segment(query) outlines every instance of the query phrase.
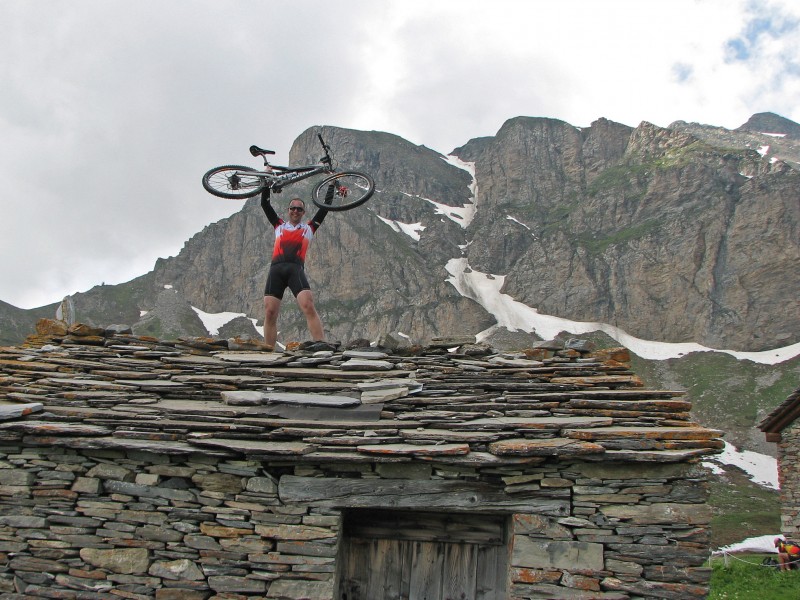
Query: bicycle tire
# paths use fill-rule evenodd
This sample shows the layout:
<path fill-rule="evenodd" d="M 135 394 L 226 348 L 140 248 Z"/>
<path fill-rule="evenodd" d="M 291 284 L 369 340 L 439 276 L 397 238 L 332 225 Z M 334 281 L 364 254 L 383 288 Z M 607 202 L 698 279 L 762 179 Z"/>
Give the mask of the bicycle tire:
<path fill-rule="evenodd" d="M 234 176 L 237 173 L 248 172 L 261 173 L 257 170 L 250 167 L 234 165 L 227 165 L 211 169 L 202 178 L 203 187 L 210 193 L 221 198 L 234 199 L 245 199 L 259 194 L 265 186 L 266 180 L 262 177 Z"/>
<path fill-rule="evenodd" d="M 314 189 L 312 195 L 312 200 L 317 207 L 333 211 L 346 211 L 361 205 L 371 198 L 375 190 L 375 185 L 371 176 L 357 171 L 338 172 L 322 180 Z"/>

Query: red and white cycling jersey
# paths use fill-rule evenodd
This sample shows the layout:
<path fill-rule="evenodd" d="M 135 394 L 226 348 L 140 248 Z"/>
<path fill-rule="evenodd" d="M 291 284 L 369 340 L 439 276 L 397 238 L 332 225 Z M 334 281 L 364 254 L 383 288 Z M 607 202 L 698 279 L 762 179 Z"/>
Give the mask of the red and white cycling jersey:
<path fill-rule="evenodd" d="M 304 264 L 306 253 L 317 227 L 313 221 L 299 223 L 295 226 L 280 219 L 275 226 L 275 238 L 272 256 L 272 263 L 289 262 Z"/>
<path fill-rule="evenodd" d="M 270 203 L 268 194 L 262 194 L 261 204 L 265 214 L 275 230 L 275 238 L 272 256 L 272 264 L 287 262 L 291 263 L 304 264 L 307 250 L 314 235 L 324 219 L 328 211 L 320 208 L 309 221 L 293 225 L 279 217 Z"/>

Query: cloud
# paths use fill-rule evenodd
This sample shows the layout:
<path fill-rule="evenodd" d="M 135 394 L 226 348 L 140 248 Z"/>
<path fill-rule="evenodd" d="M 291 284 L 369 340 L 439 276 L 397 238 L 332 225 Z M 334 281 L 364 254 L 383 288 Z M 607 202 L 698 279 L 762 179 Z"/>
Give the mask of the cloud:
<path fill-rule="evenodd" d="M 725 41 L 725 66 L 740 72 L 743 80 L 750 82 L 748 88 L 740 91 L 741 101 L 747 105 L 761 108 L 753 112 L 771 111 L 797 120 L 795 99 L 800 91 L 800 6 L 794 3 L 773 0 L 764 2 L 749 2 L 745 5 L 741 23 L 736 34 Z"/>
<path fill-rule="evenodd" d="M 689 82 L 691 79 L 693 74 L 693 70 L 692 66 L 684 63 L 677 63 L 673 65 L 672 70 L 674 77 L 677 82 L 682 83 Z"/>
<path fill-rule="evenodd" d="M 770 53 L 771 41 L 783 39 L 789 41 L 790 45 L 796 48 L 800 18 L 795 14 L 788 13 L 788 7 L 780 4 L 765 2 L 752 2 L 747 5 L 748 16 L 739 35 L 726 43 L 727 61 L 747 61 L 759 54 Z"/>

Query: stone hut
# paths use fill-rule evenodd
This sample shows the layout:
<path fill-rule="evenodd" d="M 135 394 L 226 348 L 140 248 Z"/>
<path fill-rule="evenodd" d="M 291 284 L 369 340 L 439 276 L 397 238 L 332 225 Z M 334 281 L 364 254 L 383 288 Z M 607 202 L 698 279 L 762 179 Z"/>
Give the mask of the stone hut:
<path fill-rule="evenodd" d="M 709 590 L 707 476 L 699 460 L 722 449 L 721 433 L 692 423 L 682 392 L 645 389 L 630 368 L 628 352 L 620 348 L 590 351 L 588 343 L 552 344 L 508 354 L 464 340 L 435 340 L 430 346 L 391 351 L 367 347 L 324 352 L 258 352 L 233 341 L 203 339 L 165 341 L 79 326 L 40 335 L 21 347 L 0 348 L 0 598 L 313 599 L 367 600 L 408 598 L 489 600 L 555 598 L 620 600 L 632 598 L 704 598 Z"/>
<path fill-rule="evenodd" d="M 777 442 L 777 456 L 781 505 L 781 532 L 788 538 L 797 539 L 800 535 L 800 420 L 800 387 L 781 404 L 772 411 L 758 426 L 765 434 L 767 442 Z"/>

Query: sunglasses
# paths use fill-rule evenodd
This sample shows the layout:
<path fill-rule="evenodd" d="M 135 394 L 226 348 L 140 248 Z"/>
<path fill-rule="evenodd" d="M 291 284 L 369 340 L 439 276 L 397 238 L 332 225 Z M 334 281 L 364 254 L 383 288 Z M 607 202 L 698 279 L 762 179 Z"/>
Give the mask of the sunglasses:
<path fill-rule="evenodd" d="M 304 212 L 305 209 L 303 207 L 297 206 L 290 206 L 289 209 L 289 211 L 297 211 Z"/>

